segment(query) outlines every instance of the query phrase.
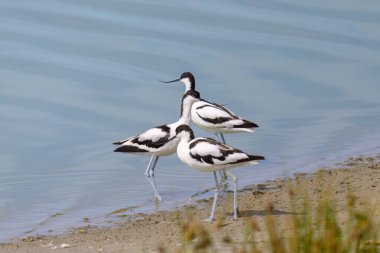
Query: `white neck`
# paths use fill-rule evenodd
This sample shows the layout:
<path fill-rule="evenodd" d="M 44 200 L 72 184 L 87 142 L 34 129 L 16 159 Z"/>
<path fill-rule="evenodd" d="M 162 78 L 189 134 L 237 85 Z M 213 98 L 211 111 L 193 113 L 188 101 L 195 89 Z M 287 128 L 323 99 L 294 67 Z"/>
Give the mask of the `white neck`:
<path fill-rule="evenodd" d="M 190 141 L 194 139 L 193 132 L 189 133 L 191 132 L 182 132 L 176 136 L 180 138 L 180 142 L 181 146 L 186 146 Z"/>
<path fill-rule="evenodd" d="M 186 87 L 185 92 L 186 92 L 190 90 L 191 90 L 191 83 L 189 78 L 186 78 L 181 80 L 185 85 L 185 89 Z"/>
<path fill-rule="evenodd" d="M 183 124 L 189 125 L 191 120 L 191 114 L 190 116 L 192 104 L 194 103 L 194 100 L 190 97 L 186 97 L 182 102 L 182 109 L 179 121 L 180 125 Z"/>
<path fill-rule="evenodd" d="M 185 148 L 189 142 L 189 137 L 187 136 L 181 136 L 180 139 L 177 149 L 181 149 L 180 150 Z"/>
<path fill-rule="evenodd" d="M 187 163 L 188 158 L 189 154 L 189 144 L 188 146 L 189 141 L 187 137 L 181 136 L 180 140 L 177 147 L 177 154 L 179 158 L 182 162 Z"/>

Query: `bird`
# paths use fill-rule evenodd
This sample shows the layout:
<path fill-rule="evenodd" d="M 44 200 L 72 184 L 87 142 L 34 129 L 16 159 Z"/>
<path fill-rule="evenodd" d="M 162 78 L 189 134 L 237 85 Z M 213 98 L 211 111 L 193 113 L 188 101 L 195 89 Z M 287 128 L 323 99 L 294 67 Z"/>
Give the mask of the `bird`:
<path fill-rule="evenodd" d="M 187 125 L 181 125 L 176 128 L 176 138 L 180 139 L 177 149 L 177 155 L 182 162 L 195 169 L 206 172 L 213 172 L 216 186 L 214 198 L 210 216 L 208 220 L 212 222 L 214 220 L 214 216 L 219 190 L 219 183 L 215 172 L 223 170 L 227 172 L 225 173 L 232 178 L 234 194 L 233 205 L 233 215 L 232 219 L 235 220 L 238 218 L 237 193 L 237 177 L 232 174 L 228 170 L 235 167 L 244 166 L 257 165 L 260 160 L 265 160 L 265 157 L 257 155 L 250 155 L 236 148 L 227 145 L 210 138 L 201 137 L 195 138 L 192 129 Z"/>
<path fill-rule="evenodd" d="M 259 127 L 256 123 L 242 118 L 223 105 L 211 102 L 204 99 L 201 99 L 194 103 L 191 110 L 191 119 L 193 123 L 202 129 L 215 134 L 217 139 L 226 145 L 226 143 L 223 133 L 230 133 L 253 132 Z M 165 81 L 159 80 L 160 82 L 168 84 L 168 83 L 181 82 L 185 85 L 185 92 L 191 90 L 195 90 L 195 78 L 193 74 L 189 72 L 185 72 L 181 74 L 180 78 L 170 81 Z M 221 185 L 226 180 L 227 176 L 224 171 L 220 171 Z"/>
<path fill-rule="evenodd" d="M 219 138 L 218 134 L 220 134 L 220 139 L 225 145 L 226 143 L 223 133 L 230 133 L 253 132 L 260 126 L 255 123 L 245 119 L 239 116 L 234 113 L 229 109 L 223 105 L 211 102 L 204 99 L 200 99 L 200 100 L 194 103 L 191 110 L 191 118 L 192 122 L 200 128 L 207 131 L 215 134 L 218 140 Z M 185 72 L 181 74 L 180 78 L 170 81 L 159 81 L 165 83 L 171 83 L 181 81 L 185 86 L 185 92 L 191 90 L 195 90 L 195 79 L 193 74 L 189 72 Z"/>
<path fill-rule="evenodd" d="M 192 104 L 200 99 L 200 95 L 198 91 L 194 90 L 189 90 L 182 97 L 180 117 L 178 121 L 170 124 L 161 125 L 150 129 L 138 135 L 133 136 L 123 140 L 112 143 L 119 146 L 113 151 L 120 152 L 152 156 L 145 172 L 145 176 L 153 188 L 156 200 L 161 201 L 162 198 L 157 189 L 154 177 L 154 172 L 159 156 L 167 156 L 176 153 L 176 149 L 179 142 L 178 138 L 175 138 L 176 134 L 175 129 L 181 125 L 190 125 L 190 116 Z"/>

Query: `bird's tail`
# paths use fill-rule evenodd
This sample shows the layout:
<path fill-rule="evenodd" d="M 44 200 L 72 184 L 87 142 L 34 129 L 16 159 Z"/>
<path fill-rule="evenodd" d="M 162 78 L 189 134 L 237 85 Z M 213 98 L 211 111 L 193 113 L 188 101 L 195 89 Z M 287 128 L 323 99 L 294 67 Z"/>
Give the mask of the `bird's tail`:
<path fill-rule="evenodd" d="M 135 137 L 131 137 L 120 141 L 114 142 L 112 143 L 115 145 L 121 145 L 126 142 Z"/>
<path fill-rule="evenodd" d="M 239 130 L 243 132 L 251 132 L 252 133 L 256 131 L 256 129 L 254 128 L 246 129 L 248 128 L 236 128 L 234 129 Z"/>
<path fill-rule="evenodd" d="M 118 152 L 135 153 L 145 153 L 148 151 L 138 148 L 140 147 L 138 147 L 131 145 L 124 145 L 117 147 L 114 151 L 114 152 Z"/>
<path fill-rule="evenodd" d="M 249 155 L 250 160 L 252 161 L 265 160 L 265 157 L 264 156 L 254 155 Z"/>

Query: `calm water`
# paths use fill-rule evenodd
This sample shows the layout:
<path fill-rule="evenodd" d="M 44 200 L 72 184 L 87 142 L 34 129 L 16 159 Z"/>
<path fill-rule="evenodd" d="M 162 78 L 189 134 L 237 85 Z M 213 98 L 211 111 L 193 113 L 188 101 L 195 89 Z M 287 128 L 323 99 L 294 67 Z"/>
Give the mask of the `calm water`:
<path fill-rule="evenodd" d="M 42 232 L 51 229 L 55 231 L 75 225 L 81 225 L 84 217 L 97 221 L 115 209 L 136 206 L 136 211 L 155 209 L 153 193 L 143 174 L 149 158 L 113 153 L 112 142 L 138 133 L 150 127 L 176 121 L 179 114 L 179 103 L 184 89 L 181 85 L 163 86 L 156 79 L 170 80 L 178 77 L 184 70 L 195 73 L 198 89 L 204 98 L 224 104 L 239 114 L 258 123 L 261 127 L 253 134 L 226 135 L 227 142 L 249 152 L 267 156 L 267 161 L 260 166 L 233 170 L 240 180 L 240 186 L 288 175 L 296 171 L 309 171 L 325 164 L 333 164 L 355 154 L 372 154 L 380 152 L 380 1 L 320 1 L 307 3 L 301 0 L 263 1 L 192 1 L 185 4 L 174 0 L 159 4 L 155 1 L 47 0 L 24 1 L 0 0 L 0 240 Z M 165 200 L 159 208 L 168 208 L 188 201 L 188 196 L 213 185 L 212 177 L 190 169 L 180 163 L 176 156 L 160 159 L 156 176 L 158 187 Z M 207 133 L 196 130 L 196 135 L 211 136 Z"/>

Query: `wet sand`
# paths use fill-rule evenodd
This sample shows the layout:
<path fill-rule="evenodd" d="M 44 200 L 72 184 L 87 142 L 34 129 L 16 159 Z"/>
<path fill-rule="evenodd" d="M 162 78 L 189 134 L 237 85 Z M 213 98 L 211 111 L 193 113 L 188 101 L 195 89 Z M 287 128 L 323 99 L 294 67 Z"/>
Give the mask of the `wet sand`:
<path fill-rule="evenodd" d="M 240 217 L 237 221 L 231 221 L 232 209 L 232 192 L 223 193 L 218 202 L 216 213 L 216 219 L 213 223 L 201 222 L 212 235 L 213 241 L 220 252 L 231 252 L 230 244 L 225 243 L 227 235 L 230 241 L 237 243 L 242 242 L 246 225 L 253 217 L 259 226 L 263 226 L 265 217 L 269 212 L 267 204 L 271 203 L 273 208 L 271 212 L 285 231 L 290 229 L 286 224 L 288 219 L 297 214 L 291 209 L 288 192 L 289 185 L 295 185 L 298 191 L 304 193 L 312 200 L 316 199 L 327 191 L 336 205 L 336 209 L 342 225 L 344 224 L 346 198 L 348 193 L 353 193 L 358 199 L 360 204 L 373 213 L 374 220 L 378 223 L 380 219 L 380 155 L 373 157 L 361 157 L 353 158 L 333 168 L 324 168 L 315 173 L 309 174 L 295 174 L 292 178 L 274 180 L 264 184 L 248 186 L 240 190 L 238 198 Z M 182 207 L 172 211 L 162 211 L 151 214 L 133 214 L 125 210 L 120 210 L 114 213 L 120 221 L 110 227 L 103 228 L 91 226 L 76 228 L 66 234 L 51 236 L 28 237 L 0 244 L 0 252 L 118 252 L 158 252 L 158 246 L 165 246 L 169 252 L 173 252 L 181 246 L 181 224 L 191 218 L 200 221 L 208 217 L 213 198 L 200 200 L 192 205 Z M 264 245 L 265 235 L 257 239 L 259 246 Z"/>

